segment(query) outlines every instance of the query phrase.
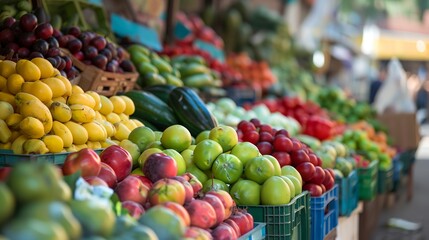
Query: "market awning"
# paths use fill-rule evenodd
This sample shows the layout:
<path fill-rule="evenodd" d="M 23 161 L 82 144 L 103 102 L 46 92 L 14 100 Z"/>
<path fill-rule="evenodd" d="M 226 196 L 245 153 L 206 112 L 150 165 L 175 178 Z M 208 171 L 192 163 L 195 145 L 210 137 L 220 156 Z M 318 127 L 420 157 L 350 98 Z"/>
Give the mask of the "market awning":
<path fill-rule="evenodd" d="M 398 31 L 393 31 L 371 28 L 364 33 L 363 36 L 358 38 L 357 41 L 360 45 L 363 52 L 372 56 L 377 59 L 389 59 L 395 57 L 402 60 L 429 60 L 429 35 L 427 34 Z"/>

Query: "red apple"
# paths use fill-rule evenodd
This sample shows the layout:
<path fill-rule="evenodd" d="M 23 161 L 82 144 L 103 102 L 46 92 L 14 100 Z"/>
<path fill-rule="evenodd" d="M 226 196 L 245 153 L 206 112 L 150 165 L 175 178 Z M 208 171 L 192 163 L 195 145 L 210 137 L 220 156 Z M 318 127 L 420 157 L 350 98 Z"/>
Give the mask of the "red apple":
<path fill-rule="evenodd" d="M 213 239 L 211 235 L 207 230 L 198 227 L 194 227 L 190 226 L 192 227 L 187 227 L 185 233 L 183 237 L 187 239 Z"/>
<path fill-rule="evenodd" d="M 194 191 L 192 185 L 182 176 L 175 176 L 170 179 L 174 179 L 177 180 L 183 184 L 185 189 L 185 204 L 189 202 L 193 199 L 194 195 Z"/>
<path fill-rule="evenodd" d="M 230 224 L 226 223 L 221 223 L 221 224 L 214 228 L 211 234 L 213 238 L 213 239 L 220 240 L 225 240 L 238 239 L 239 235 L 238 237 L 236 231 Z"/>
<path fill-rule="evenodd" d="M 323 183 L 325 178 L 325 172 L 323 168 L 319 166 L 315 166 L 315 170 L 314 175 L 310 181 L 312 183 L 319 185 Z"/>
<path fill-rule="evenodd" d="M 110 166 L 103 162 L 101 162 L 101 167 L 98 177 L 105 181 L 109 187 L 113 189 L 116 187 L 117 183 L 117 177 L 114 171 Z"/>
<path fill-rule="evenodd" d="M 272 144 L 270 142 L 264 141 L 262 142 L 260 142 L 256 144 L 257 147 L 262 155 L 271 155 L 273 148 Z"/>
<path fill-rule="evenodd" d="M 175 202 L 169 201 L 170 202 L 165 202 L 161 204 L 171 210 L 178 216 L 182 219 L 182 221 L 185 225 L 185 226 L 189 227 L 191 222 L 189 213 L 187 211 L 183 205 L 179 205 L 181 204 Z"/>
<path fill-rule="evenodd" d="M 273 147 L 275 151 L 289 152 L 291 151 L 293 147 L 293 143 L 291 139 L 283 135 L 276 135 L 273 141 Z"/>
<path fill-rule="evenodd" d="M 134 176 L 138 178 L 146 185 L 150 188 L 152 188 L 153 184 L 150 180 L 150 179 L 145 176 L 136 174 L 131 174 L 129 175 Z"/>
<path fill-rule="evenodd" d="M 138 219 L 141 215 L 145 213 L 145 210 L 142 205 L 133 201 L 125 201 L 121 202 L 122 207 L 128 210 L 128 212 L 132 218 Z"/>
<path fill-rule="evenodd" d="M 222 190 L 212 190 L 210 191 L 209 191 L 205 194 L 207 195 L 211 194 L 217 196 L 222 202 L 225 209 L 225 216 L 224 221 L 232 215 L 232 212 L 236 205 L 230 194 L 226 191 Z"/>
<path fill-rule="evenodd" d="M 118 183 L 115 189 L 115 191 L 117 194 L 121 202 L 123 201 L 127 201 L 127 200 L 136 202 L 142 205 L 144 205 L 147 199 L 149 191 L 149 188 L 140 181 L 137 177 L 131 176 L 127 176 L 125 179 Z"/>
<path fill-rule="evenodd" d="M 202 183 L 198 180 L 199 179 L 192 174 L 193 173 L 186 172 L 186 173 L 182 175 L 191 185 L 193 189 L 194 194 L 193 197 L 197 197 L 202 189 L 203 187 Z"/>
<path fill-rule="evenodd" d="M 70 175 L 80 170 L 82 177 L 92 176 L 96 176 L 99 174 L 101 167 L 101 163 L 99 155 L 93 150 L 88 148 L 84 148 L 78 151 L 70 153 L 66 158 L 62 168 L 63 175 Z"/>
<path fill-rule="evenodd" d="M 165 202 L 172 201 L 183 205 L 185 201 L 186 193 L 184 185 L 177 180 L 167 178 L 163 178 L 155 182 L 152 187 L 149 191 L 148 199 L 149 203 L 153 206 L 159 204 L 161 204 Z"/>
<path fill-rule="evenodd" d="M 310 162 L 310 159 L 308 155 L 303 149 L 298 149 L 300 150 L 294 150 L 290 152 L 290 154 L 291 160 L 293 165 L 296 166 L 300 165 L 302 163 L 306 162 Z"/>
<path fill-rule="evenodd" d="M 164 153 L 156 153 L 149 155 L 149 156 L 146 160 L 143 165 L 142 171 L 146 177 L 147 176 L 152 182 L 155 182 L 163 178 L 167 178 L 171 177 L 176 176 L 177 172 L 177 164 L 175 160 L 171 157 L 167 155 Z"/>
<path fill-rule="evenodd" d="M 322 184 L 325 186 L 326 190 L 327 191 L 331 189 L 335 184 L 335 178 L 330 174 L 329 170 L 325 169 L 324 168 L 325 172 L 325 177 Z"/>
<path fill-rule="evenodd" d="M 309 191 L 311 196 L 313 197 L 317 197 L 322 195 L 323 193 L 322 187 L 319 185 L 311 183 L 307 183 L 305 184 L 304 184 L 302 189 L 305 190 Z"/>
<path fill-rule="evenodd" d="M 236 223 L 239 227 L 240 231 L 241 236 L 242 235 L 253 229 L 253 222 L 250 222 L 247 216 L 243 213 L 239 211 L 238 211 L 231 215 L 229 219 L 230 219 Z"/>
<path fill-rule="evenodd" d="M 132 158 L 129 152 L 117 145 L 111 145 L 103 150 L 100 154 L 100 157 L 101 161 L 106 163 L 107 164 L 114 170 L 117 177 L 118 182 L 121 181 L 127 177 L 130 173 L 132 169 Z"/>
<path fill-rule="evenodd" d="M 209 195 L 205 195 L 201 200 L 206 201 L 213 207 L 216 213 L 216 216 L 217 220 L 214 226 L 216 226 L 223 222 L 225 218 L 225 209 L 221 200 L 216 196 L 212 194 L 207 194 Z"/>
<path fill-rule="evenodd" d="M 233 228 L 236 235 L 236 236 L 240 237 L 242 235 L 240 227 L 235 221 L 230 218 L 229 218 L 224 221 L 224 223 L 225 223 L 229 225 Z"/>
<path fill-rule="evenodd" d="M 282 167 L 286 165 L 291 165 L 291 159 L 289 153 L 285 152 L 273 152 L 272 155 L 273 156 L 276 158 L 280 165 Z"/>
<path fill-rule="evenodd" d="M 191 222 L 191 226 L 202 227 L 200 228 L 207 229 L 213 227 L 216 223 L 217 219 L 216 217 L 216 213 L 213 207 L 207 202 L 202 200 L 196 199 L 188 203 L 185 207 L 188 212 L 190 216 Z"/>
<path fill-rule="evenodd" d="M 315 168 L 313 164 L 309 162 L 303 162 L 295 167 L 298 172 L 299 172 L 301 176 L 303 181 L 305 182 L 310 181 L 313 177 L 315 172 Z"/>
<path fill-rule="evenodd" d="M 2 182 L 6 181 L 7 177 L 8 179 L 9 174 L 12 169 L 12 167 L 1 167 L 0 170 L 0 182 Z"/>
<path fill-rule="evenodd" d="M 93 186 L 102 186 L 109 187 L 107 183 L 102 179 L 97 176 L 86 176 L 88 177 L 83 177 L 84 180 L 88 183 Z"/>

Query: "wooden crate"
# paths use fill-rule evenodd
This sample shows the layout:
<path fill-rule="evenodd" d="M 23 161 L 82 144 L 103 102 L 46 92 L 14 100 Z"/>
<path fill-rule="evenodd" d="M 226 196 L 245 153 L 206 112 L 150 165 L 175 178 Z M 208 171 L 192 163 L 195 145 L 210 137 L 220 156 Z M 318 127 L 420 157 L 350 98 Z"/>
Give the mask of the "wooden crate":
<path fill-rule="evenodd" d="M 118 93 L 125 92 L 133 90 L 139 75 L 137 72 L 129 73 L 117 73 L 107 72 L 100 69 L 92 65 L 87 65 L 77 59 L 66 50 L 62 49 L 63 52 L 69 56 L 72 60 L 73 64 L 80 72 L 80 78 L 78 84 L 84 91 L 94 91 L 102 95 L 107 96 L 112 96 Z"/>

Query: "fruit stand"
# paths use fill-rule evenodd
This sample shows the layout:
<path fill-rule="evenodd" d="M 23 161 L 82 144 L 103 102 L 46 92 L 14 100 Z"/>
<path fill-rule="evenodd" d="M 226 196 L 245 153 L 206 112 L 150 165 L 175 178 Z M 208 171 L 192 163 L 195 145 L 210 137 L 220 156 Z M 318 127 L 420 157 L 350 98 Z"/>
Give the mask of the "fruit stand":
<path fill-rule="evenodd" d="M 296 239 L 304 240 L 357 239 L 360 232 L 369 233 L 366 219 L 369 211 L 379 212 L 388 193 L 394 191 L 396 172 L 392 159 L 398 156 L 398 150 L 388 142 L 389 132 L 379 128 L 377 117 L 369 104 L 349 99 L 341 89 L 316 82 L 314 69 L 310 68 L 292 51 L 291 38 L 281 17 L 268 9 L 249 9 L 243 1 L 236 1 L 226 8 L 214 11 L 207 2 L 200 16 L 180 11 L 174 1 L 146 4 L 142 11 L 122 16 L 135 26 L 147 30 L 147 39 L 137 38 L 131 31 L 127 37 L 113 28 L 114 4 L 110 0 L 108 11 L 95 1 L 21 1 L 1 6 L 0 27 L 0 202 L 0 238 L 21 239 L 103 239 Z M 156 8 L 168 13 L 167 22 L 161 21 L 158 14 L 150 14 Z M 76 9 L 77 16 L 61 10 L 71 6 Z M 97 12 L 96 18 L 88 18 L 87 7 Z M 156 28 L 160 21 L 168 35 Z M 257 36 L 263 40 L 257 42 L 249 40 Z"/>

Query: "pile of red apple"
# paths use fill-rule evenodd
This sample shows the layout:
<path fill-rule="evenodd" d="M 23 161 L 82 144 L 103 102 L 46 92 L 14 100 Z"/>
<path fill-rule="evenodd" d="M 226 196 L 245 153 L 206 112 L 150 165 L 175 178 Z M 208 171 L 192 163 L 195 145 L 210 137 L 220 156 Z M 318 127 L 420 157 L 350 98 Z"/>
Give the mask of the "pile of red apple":
<path fill-rule="evenodd" d="M 331 119 L 328 112 L 316 103 L 310 100 L 304 101 L 298 97 L 285 96 L 277 99 L 266 99 L 256 102 L 255 105 L 259 104 L 263 104 L 267 106 L 271 112 L 279 112 L 284 115 L 296 119 L 301 125 L 303 129 L 303 133 L 307 135 L 312 136 L 320 140 L 325 140 L 338 135 L 344 130 L 344 124 L 337 123 Z M 253 106 L 248 105 L 244 108 L 248 109 Z"/>
<path fill-rule="evenodd" d="M 249 121 L 242 120 L 237 126 L 237 132 L 239 141 L 246 141 L 255 144 L 259 150 L 261 154 L 266 155 L 265 154 L 274 156 L 282 167 L 286 165 L 290 165 L 296 168 L 302 177 L 303 183 L 303 190 L 308 190 L 312 196 L 319 196 L 332 188 L 335 183 L 335 177 L 332 169 L 323 169 L 321 160 L 313 151 L 313 150 L 299 140 L 290 136 L 288 132 L 284 129 L 273 129 L 269 124 L 261 124 L 260 120 L 254 118 Z"/>
<path fill-rule="evenodd" d="M 130 154 L 120 146 L 114 145 L 105 149 L 98 155 L 91 149 L 83 149 L 68 155 L 62 167 L 63 175 L 70 175 L 80 170 L 83 178 L 92 185 L 102 185 L 112 188 L 118 196 L 123 208 L 127 209 L 131 217 L 138 218 L 153 206 L 162 206 L 171 210 L 179 217 L 186 227 L 185 237 L 194 237 L 201 236 L 216 239 L 236 239 L 253 229 L 253 219 L 252 215 L 235 207 L 235 203 L 227 191 L 219 190 L 211 190 L 202 195 L 202 183 L 189 172 L 177 177 L 177 164 L 173 158 L 163 153 L 156 153 L 149 155 L 142 168 L 143 175 L 131 174 L 132 168 L 132 159 Z"/>
<path fill-rule="evenodd" d="M 93 32 L 87 31 L 81 31 L 79 27 L 74 26 L 69 28 L 62 33 L 56 36 L 61 48 L 65 48 L 78 60 L 87 65 L 93 65 L 104 71 L 116 73 L 135 72 L 135 68 L 132 62 L 128 59 L 126 59 L 126 53 L 125 49 L 112 43 L 107 41 L 106 38 Z"/>
<path fill-rule="evenodd" d="M 18 20 L 11 17 L 6 18 L 0 25 L 0 55 L 7 56 L 13 60 L 24 59 L 30 59 L 38 57 L 46 58 L 53 66 L 59 70 L 61 74 L 69 79 L 72 79 L 78 76 L 79 72 L 73 65 L 71 59 L 67 56 L 60 56 L 60 45 L 56 38 L 61 34 L 59 30 L 53 29 L 52 25 L 48 22 L 42 23 L 38 23 L 37 17 L 33 14 L 27 13 Z"/>

